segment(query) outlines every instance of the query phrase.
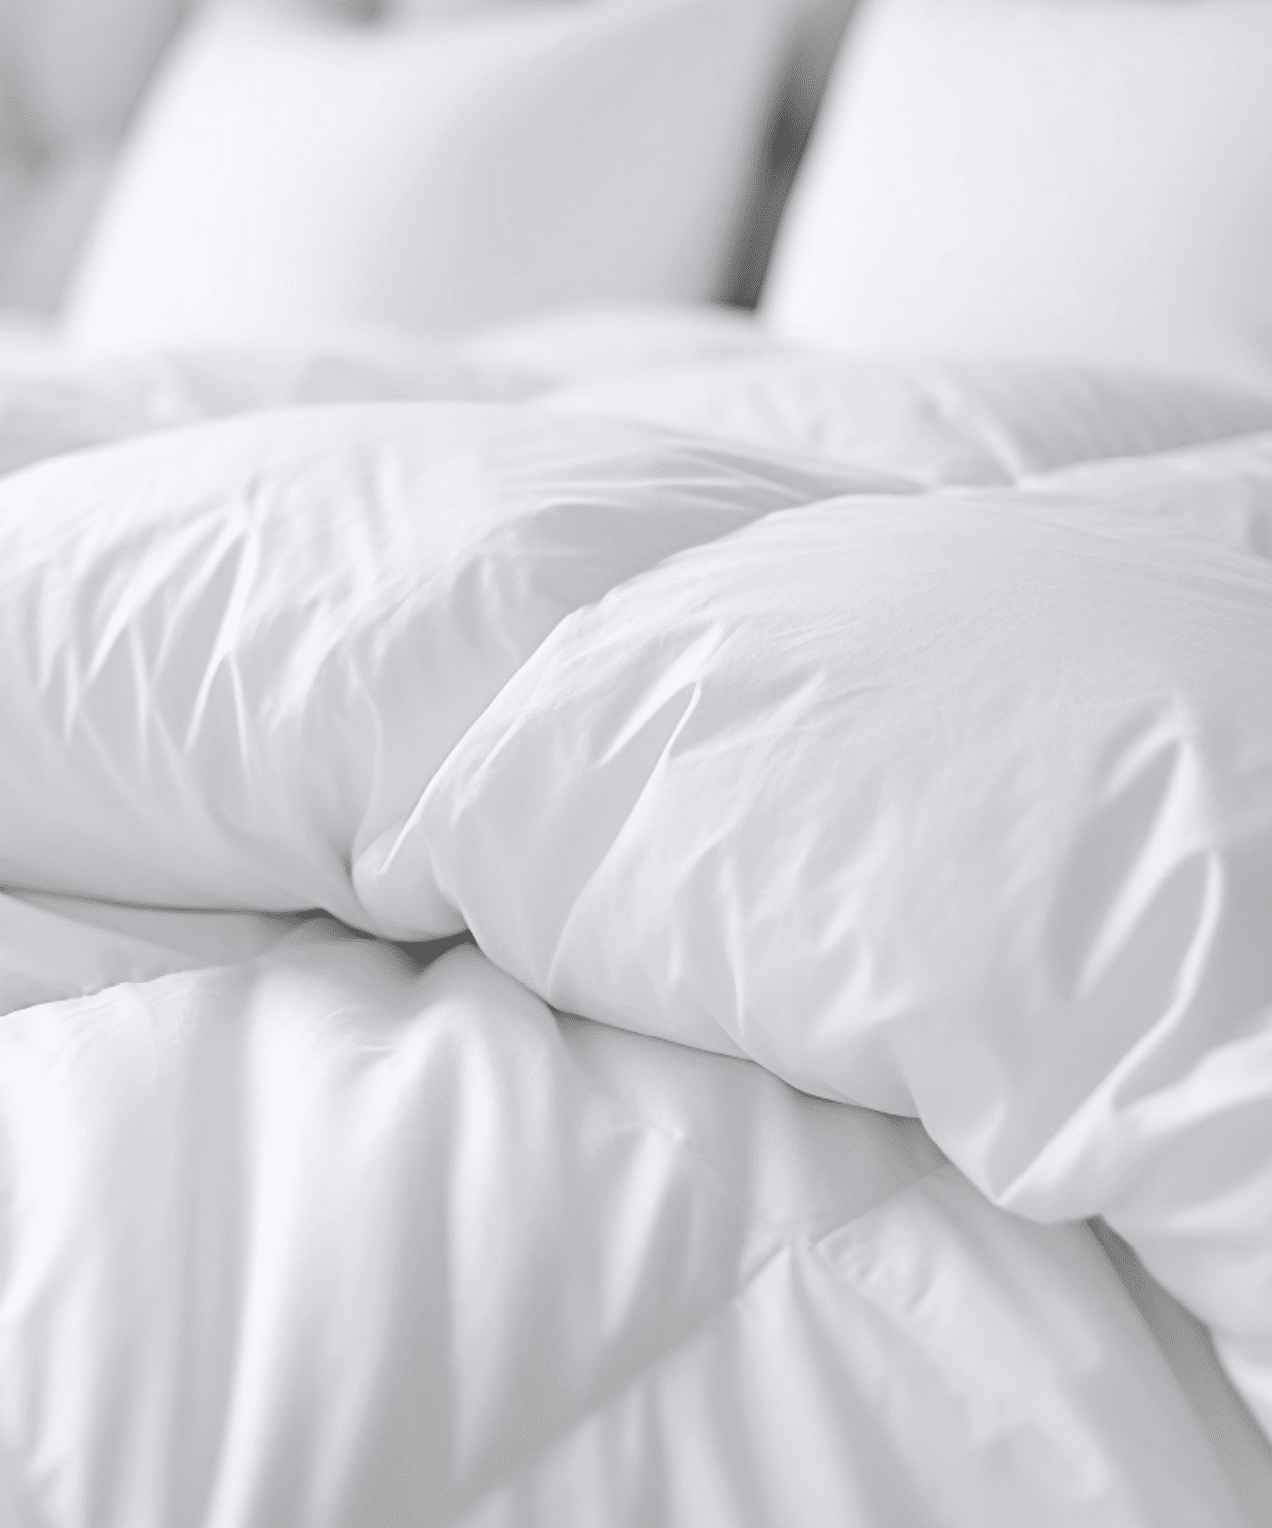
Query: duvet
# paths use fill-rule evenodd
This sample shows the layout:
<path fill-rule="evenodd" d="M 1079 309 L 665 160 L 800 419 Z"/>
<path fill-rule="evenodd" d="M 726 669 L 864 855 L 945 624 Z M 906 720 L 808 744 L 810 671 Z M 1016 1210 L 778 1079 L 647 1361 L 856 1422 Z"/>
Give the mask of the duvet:
<path fill-rule="evenodd" d="M 1267 1519 L 1272 1478 L 1272 404 L 1176 382 L 1045 368 L 846 363 L 773 345 L 744 319 L 662 310 L 543 321 L 432 348 L 402 337 L 330 336 L 301 352 L 16 359 L 0 374 L 0 1330 L 0 1521 L 16 1525 L 733 1524 L 1249 1524 Z"/>

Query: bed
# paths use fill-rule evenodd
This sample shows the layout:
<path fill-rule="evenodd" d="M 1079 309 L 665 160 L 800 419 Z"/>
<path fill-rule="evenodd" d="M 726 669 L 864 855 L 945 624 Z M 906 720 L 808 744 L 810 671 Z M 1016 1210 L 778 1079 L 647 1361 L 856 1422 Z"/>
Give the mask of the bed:
<path fill-rule="evenodd" d="M 0 1521 L 15 1528 L 456 1524 L 1256 1525 L 1272 1519 L 1272 216 L 1272 7 L 1260 0 L 865 0 L 860 8 L 716 0 L 193 7 L 137 1 L 127 13 L 61 5 L 4 11 L 9 107 L 0 448 Z"/>

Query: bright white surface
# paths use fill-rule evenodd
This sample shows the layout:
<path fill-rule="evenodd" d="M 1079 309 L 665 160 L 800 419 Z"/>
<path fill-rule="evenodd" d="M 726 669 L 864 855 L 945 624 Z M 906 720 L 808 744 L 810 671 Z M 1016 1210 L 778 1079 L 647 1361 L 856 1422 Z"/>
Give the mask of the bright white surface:
<path fill-rule="evenodd" d="M 164 51 L 180 24 L 197 10 L 219 5 L 257 12 L 346 19 L 360 23 L 413 24 L 492 4 L 492 0 L 221 0 L 49 0 L 0 0 L 0 241 L 0 302 L 50 314 L 59 307 L 83 240 L 92 223 L 120 141 Z"/>
<path fill-rule="evenodd" d="M 0 893 L 0 1015 L 74 996 L 91 995 L 116 984 L 148 981 L 174 972 L 253 959 L 286 938 L 302 920 L 297 916 L 219 912 L 195 913 L 37 894 L 11 895 Z"/>
<path fill-rule="evenodd" d="M 888 1045 L 923 1111 L 986 1183 L 1108 1059 L 1076 1039 L 1112 981 L 1098 933 L 1164 926 L 1161 905 L 1124 898 L 1063 950 L 1095 983 L 1071 1002 L 1069 1036 L 967 1009 L 986 944 L 1040 893 L 1049 871 L 1029 845 L 1066 832 L 1063 804 L 1020 821 L 1019 843 L 957 845 L 1069 770 L 1101 723 L 1075 701 L 1104 694 L 1115 724 L 1136 653 L 1180 695 L 1232 633 L 1232 568 L 1269 566 L 1270 437 L 1028 476 L 1024 490 L 857 498 L 810 511 L 805 499 L 901 466 L 949 480 L 1239 423 L 1241 400 L 1051 372 L 805 366 L 728 315 L 662 313 L 534 322 L 449 349 L 367 336 L 290 352 L 41 359 L 48 448 L 89 397 L 129 432 L 316 396 L 532 394 L 553 378 L 647 402 L 673 367 L 713 382 L 684 388 L 679 433 L 507 403 L 301 410 L 191 428 L 18 471 L 0 484 L 8 632 L 0 650 L 8 770 L 7 853 L 23 843 L 39 882 L 156 899 L 299 908 L 330 896 L 353 917 L 420 937 L 459 926 L 432 874 L 447 855 L 488 953 L 513 965 L 560 911 L 562 878 L 594 874 L 548 964 L 520 972 L 555 993 L 590 972 L 596 1012 L 720 1048 L 736 1041 L 687 1017 L 686 994 L 718 995 L 721 972 L 770 1024 L 739 1033 L 744 1048 L 842 1060 L 885 965 L 838 1007 L 821 1001 L 895 895 L 898 935 L 922 949 L 933 1053 Z M 1085 1228 L 1045 1228 L 990 1206 L 905 1123 L 798 1097 L 755 1067 L 552 1015 L 468 949 L 421 977 L 400 952 L 297 913 L 179 911 L 27 894 L 0 904 L 0 1514 L 6 1523 L 282 1522 L 370 1524 L 464 1507 L 473 1523 L 805 1521 L 1259 1523 L 1272 1462 L 1201 1340 L 1153 1343 Z M 1243 996 L 1257 1038 L 1262 924 L 1235 925 L 1255 883 L 1231 876 L 1215 916 L 1236 954 L 1198 955 L 1175 1040 L 1127 1058 L 1146 1093 L 1093 1089 L 1003 1198 L 1034 1217 L 1104 1208 L 1161 1271 L 1215 1257 L 1191 1303 L 1207 1316 L 1267 1256 L 1268 1215 L 1236 1208 L 1213 1173 L 1267 1170 L 1265 1071 L 1169 1094 L 1193 1054 L 1203 1081 L 1223 1062 Z M 1133 815 L 1111 781 L 1091 841 L 1054 882 L 1083 889 L 1082 866 L 1136 890 L 1225 818 L 1233 778 L 1258 768 L 1262 701 L 1236 714 L 1234 691 L 1272 649 L 1253 641 L 1207 691 L 1198 751 L 1140 854 L 1103 830 Z M 585 750 L 627 699 L 630 671 L 672 666 L 692 717 L 661 763 L 624 770 L 658 726 L 615 738 L 596 793 Z M 886 749 L 887 690 L 862 684 L 838 713 L 821 704 L 847 665 L 900 665 L 965 597 L 967 621 L 928 645 L 906 714 L 949 746 L 924 784 L 921 747 Z M 850 928 L 826 921 L 807 880 L 861 842 L 834 830 L 853 811 L 896 829 Z M 712 709 L 727 646 L 683 648 L 687 608 L 705 628 L 736 615 L 742 707 Z M 1191 1153 L 1156 1203 L 1117 1193 L 1117 1177 L 1196 1127 Z M 1124 1016 L 1145 1016 L 1165 965 L 1127 936 Z M 742 872 L 694 890 L 740 836 L 787 868 L 762 884 Z M 747 750 L 786 758 L 771 832 Z M 976 912 L 973 883 L 994 850 L 1028 859 Z M 773 411 L 772 453 L 723 443 L 751 407 Z M 1079 673 L 1090 676 L 1044 692 L 1028 738 L 1015 680 Z M 935 853 L 928 828 L 979 758 L 986 765 Z M 1010 946 L 985 979 L 1028 986 L 1061 966 L 1013 960 Z M 981 1139 L 956 1112 L 994 1097 L 1000 1063 L 1005 1113 Z M 384 855 L 353 853 L 381 809 L 406 822 Z M 1253 1139 L 1218 1152 L 1205 1136 L 1233 1119 L 1245 1088 Z M 579 683 L 514 699 L 574 647 Z M 546 773 L 515 773 L 532 734 L 561 742 Z M 968 981 L 937 990 L 960 927 Z M 692 770 L 719 782 L 669 815 Z M 852 554 L 842 558 L 799 525 L 842 531 Z M 729 938 L 748 907 L 773 938 Z M 455 751 L 450 746 L 521 662 L 526 664 Z M 697 726 L 720 728 L 721 750 L 684 747 Z M 806 451 L 831 422 L 836 461 Z M 1177 575 L 1168 631 L 1156 596 Z M 789 686 L 792 658 L 824 678 Z M 1151 1285 L 1136 1295 L 1163 1333 Z M 1194 1056 L 1207 1001 L 1217 1020 Z"/>
<path fill-rule="evenodd" d="M 941 1525 L 1241 1523 L 1213 1456 L 1152 1339 L 1089 1230 L 1035 1227 L 986 1205 L 909 1123 L 802 1098 L 759 1069 L 553 1015 L 470 948 L 453 952 L 422 973 L 400 953 L 315 920 L 258 960 L 177 974 L 11 1015 L 0 1027 L 0 1111 L 7 1252 L 0 1278 L 0 1407 L 6 1447 L 0 1494 L 6 1524 L 144 1528 L 186 1521 L 237 1528 L 418 1523 L 796 1524 L 866 1520 Z"/>
<path fill-rule="evenodd" d="M 1134 512 L 1228 544 L 1231 548 L 1252 552 L 1272 564 L 1272 515 L 1269 511 L 1269 479 L 1272 474 L 1272 448 L 1265 434 L 1215 444 L 1205 450 L 1180 450 L 1150 460 L 1084 463 L 1036 479 L 1033 484 L 1041 494 L 1077 493 L 1098 513 L 1101 504 Z"/>
<path fill-rule="evenodd" d="M 937 1142 L 990 1198 L 1042 1221 L 1102 1214 L 1164 1283 L 1211 1326 L 1229 1372 L 1272 1432 L 1272 943 L 1263 935 L 1272 881 L 1272 564 L 1261 554 L 1272 518 L 1272 435 L 1244 448 L 1262 460 L 1256 534 L 1243 546 L 1169 510 L 1061 488 L 846 500 L 786 512 L 672 559 L 563 621 L 446 758 L 397 848 L 398 893 L 406 900 L 431 876 L 490 957 L 556 1006 L 644 1032 L 755 1058 L 806 1091 L 921 1118 Z M 1219 471 L 1198 489 L 1207 503 L 1223 490 Z"/>
<path fill-rule="evenodd" d="M 370 333 L 333 337 L 301 347 L 242 350 L 141 352 L 91 358 L 47 341 L 0 343 L 0 475 L 68 451 L 209 419 L 271 408 L 392 399 L 508 400 L 541 392 L 548 379 L 507 366 L 485 363 L 428 342 Z"/>
<path fill-rule="evenodd" d="M 753 345 L 747 351 L 675 364 L 649 364 L 578 380 L 543 397 L 547 406 L 685 429 L 742 445 L 802 452 L 807 457 L 901 472 L 927 485 L 1013 482 L 1029 474 L 1106 457 L 1144 455 L 1175 446 L 1272 428 L 1272 399 L 1135 375 L 1016 363 L 969 363 L 852 361 L 802 350 L 760 351 Z"/>
<path fill-rule="evenodd" d="M 153 904 L 292 910 L 319 905 L 356 925 L 411 938 L 429 931 L 412 908 L 403 922 L 382 922 L 381 869 L 434 766 L 563 615 L 680 548 L 725 534 L 768 512 L 888 480 L 719 449 L 646 427 L 495 404 L 373 404 L 253 415 L 56 458 L 0 480 L 0 732 L 11 741 L 0 760 L 0 884 Z"/>
<path fill-rule="evenodd" d="M 338 329 L 288 346 L 84 353 L 31 328 L 0 331 L 0 474 L 73 449 L 233 414 L 325 403 L 391 400 L 539 401 L 550 408 L 628 420 L 807 459 L 834 469 L 871 468 L 928 485 L 1007 482 L 1068 464 L 1112 456 L 1144 455 L 1173 446 L 1272 427 L 1272 399 L 1133 374 L 1004 363 L 851 361 L 777 345 L 751 317 L 727 308 L 637 304 L 614 309 L 568 312 L 493 328 L 447 343 L 375 327 Z"/>
<path fill-rule="evenodd" d="M 776 332 L 817 345 L 864 354 L 906 351 L 1073 360 L 1272 385 L 1272 7 L 1259 0 L 1065 0 L 867 0 L 849 35 L 785 218 L 762 306 Z"/>
<path fill-rule="evenodd" d="M 768 0 L 623 0 L 472 10 L 416 31 L 324 25 L 311 20 L 216 13 L 191 31 L 161 74 L 130 137 L 67 305 L 68 330 L 89 343 L 256 340 L 291 336 L 315 324 L 374 318 L 448 332 L 557 304 L 629 297 L 704 299 L 717 295 L 726 275 L 776 81 L 784 12 Z"/>
<path fill-rule="evenodd" d="M 779 348 L 760 327 L 753 314 L 722 305 L 632 302 L 560 310 L 483 328 L 456 340 L 464 356 L 479 363 L 509 366 L 532 371 L 561 384 L 659 365 L 736 355 L 766 355 Z"/>

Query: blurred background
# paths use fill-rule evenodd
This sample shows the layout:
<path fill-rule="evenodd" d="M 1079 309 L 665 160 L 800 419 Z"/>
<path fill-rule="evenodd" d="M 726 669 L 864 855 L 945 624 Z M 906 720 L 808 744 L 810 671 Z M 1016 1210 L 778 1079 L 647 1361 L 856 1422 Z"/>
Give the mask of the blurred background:
<path fill-rule="evenodd" d="M 441 0 L 0 0 L 0 304 L 11 317 L 53 315 L 62 306 L 126 138 L 136 126 L 172 57 L 215 12 L 267 17 L 284 27 L 332 29 L 389 38 L 482 22 L 495 25 L 516 20 L 515 12 L 648 11 L 647 0 Z M 763 57 L 747 82 L 748 114 L 764 128 L 752 150 L 744 202 L 733 221 L 731 246 L 712 283 L 717 290 L 673 293 L 685 297 L 714 296 L 745 307 L 755 304 L 782 206 L 809 131 L 852 0 L 763 0 Z M 209 133 L 232 145 L 236 101 L 232 86 L 218 97 L 206 93 L 202 106 Z M 730 39 L 726 29 L 697 66 L 708 74 L 753 44 L 751 38 Z M 649 115 L 666 111 L 669 103 L 654 96 L 642 104 Z M 573 42 L 565 32 L 557 37 L 558 52 L 568 53 Z M 745 13 L 751 0 L 739 0 L 736 10 Z"/>

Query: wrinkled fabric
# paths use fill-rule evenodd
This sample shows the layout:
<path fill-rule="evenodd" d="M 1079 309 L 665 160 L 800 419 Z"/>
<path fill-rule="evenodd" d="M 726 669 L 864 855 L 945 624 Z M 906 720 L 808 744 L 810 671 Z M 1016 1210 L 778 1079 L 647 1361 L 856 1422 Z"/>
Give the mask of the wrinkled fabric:
<path fill-rule="evenodd" d="M 1270 1212 L 1268 1025 L 1272 451 L 1256 401 L 1181 385 L 1039 368 L 845 367 L 777 348 L 736 315 L 632 312 L 522 324 L 445 348 L 361 335 L 284 353 L 14 361 L 0 395 L 0 505 L 0 1515 L 6 1524 L 747 1523 L 1257 1523 L 1272 1483 L 1272 1453 L 1214 1361 L 1209 1336 L 1145 1275 L 1135 1254 L 1207 1325 L 1251 1412 L 1267 1419 Z"/>
<path fill-rule="evenodd" d="M 254 961 L 116 985 L 94 997 L 23 1010 L 0 1028 L 0 1113 L 7 1247 L 0 1290 L 0 1495 L 7 1523 L 71 1525 L 648 1521 L 973 1523 L 1239 1523 L 1217 1463 L 1152 1340 L 1089 1230 L 1033 1227 L 987 1205 L 909 1122 L 808 1100 L 756 1067 L 562 1019 L 467 947 L 422 970 L 399 952 L 316 921 Z"/>
<path fill-rule="evenodd" d="M 1133 457 L 1272 428 L 1272 400 L 1162 377 L 1037 364 L 862 361 L 775 347 L 771 350 L 636 366 L 578 378 L 543 395 L 544 406 L 678 427 L 737 444 L 799 451 L 807 457 L 903 472 L 927 486 L 1013 483 L 1027 476 L 1107 457 Z"/>
<path fill-rule="evenodd" d="M 422 936 L 418 915 L 395 923 L 378 888 L 383 864 L 433 767 L 563 615 L 672 552 L 832 491 L 886 484 L 877 473 L 804 468 L 798 459 L 741 454 L 644 426 L 488 404 L 387 403 L 247 415 L 55 458 L 0 480 L 0 731 L 10 742 L 0 761 L 0 885 L 158 905 L 288 911 L 320 906 L 359 927 L 406 938 Z"/>
<path fill-rule="evenodd" d="M 1199 483 L 1204 509 L 1179 515 L 1178 463 L 1166 461 L 1157 495 L 1086 494 L 1060 490 L 834 502 L 772 516 L 719 543 L 679 555 L 562 622 L 469 731 L 431 782 L 396 850 L 399 895 L 442 893 L 494 960 L 557 1006 L 640 1031 L 754 1059 L 811 1093 L 921 1118 L 937 1142 L 991 1199 L 1043 1221 L 1102 1215 L 1212 1330 L 1228 1371 L 1272 1436 L 1272 950 L 1264 932 L 1272 889 L 1272 566 L 1262 554 L 1272 510 L 1267 442 L 1215 450 L 1246 465 L 1232 491 L 1242 512 L 1234 520 Z"/>
<path fill-rule="evenodd" d="M 0 343 L 0 473 L 8 473 L 53 455 L 214 418 L 274 408 L 393 399 L 509 400 L 541 392 L 551 380 L 506 364 L 492 365 L 470 360 L 441 345 L 374 331 L 354 331 L 304 348 L 207 351 L 125 352 L 105 358 L 85 356 L 49 340 L 35 356 L 16 354 Z"/>

